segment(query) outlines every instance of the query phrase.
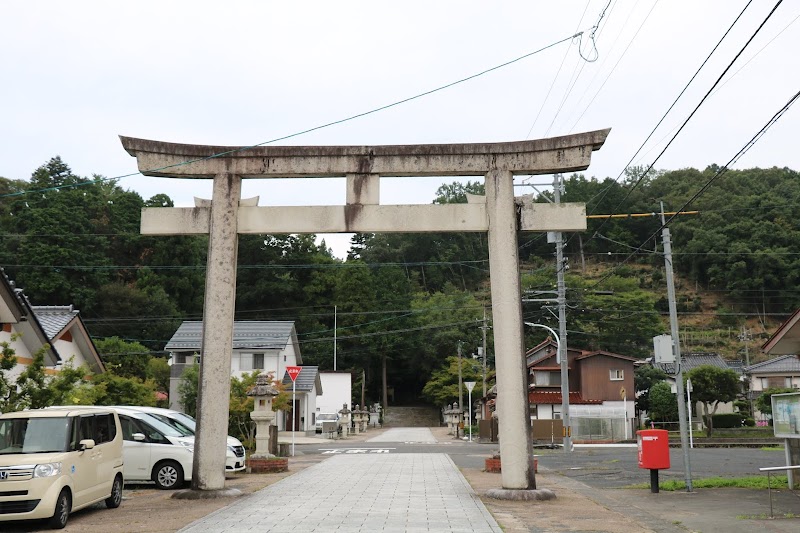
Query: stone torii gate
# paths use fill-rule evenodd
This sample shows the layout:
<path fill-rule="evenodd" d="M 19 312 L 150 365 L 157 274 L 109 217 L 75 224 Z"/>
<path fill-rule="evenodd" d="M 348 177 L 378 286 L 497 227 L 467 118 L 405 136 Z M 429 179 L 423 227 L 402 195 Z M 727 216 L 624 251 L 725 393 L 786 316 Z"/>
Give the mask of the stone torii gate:
<path fill-rule="evenodd" d="M 212 201 L 196 200 L 195 208 L 143 208 L 140 233 L 147 235 L 209 235 L 203 323 L 197 433 L 193 469 L 192 489 L 203 491 L 224 490 L 224 477 L 237 261 L 238 234 L 430 232 L 488 232 L 491 293 L 498 393 L 499 443 L 503 463 L 502 480 L 503 489 L 535 489 L 530 432 L 517 242 L 517 231 L 579 231 L 587 229 L 584 204 L 533 204 L 530 198 L 515 199 L 513 185 L 514 174 L 548 174 L 588 169 L 592 152 L 602 146 L 610 129 L 579 134 L 521 142 L 399 146 L 229 147 L 178 144 L 121 137 L 125 150 L 137 159 L 139 171 L 146 176 L 213 179 Z M 258 207 L 258 199 L 240 200 L 242 178 L 298 178 L 303 177 L 346 177 L 346 205 L 302 207 Z M 468 204 L 379 205 L 380 176 L 485 176 L 486 197 L 471 197 Z"/>

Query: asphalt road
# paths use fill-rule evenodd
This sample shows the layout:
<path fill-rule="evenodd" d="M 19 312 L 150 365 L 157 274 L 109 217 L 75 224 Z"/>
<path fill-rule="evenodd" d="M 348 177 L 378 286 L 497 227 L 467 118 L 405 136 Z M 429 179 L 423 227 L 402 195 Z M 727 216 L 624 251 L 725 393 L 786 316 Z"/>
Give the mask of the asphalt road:
<path fill-rule="evenodd" d="M 649 471 L 637 468 L 637 450 L 636 446 L 616 447 L 576 447 L 572 453 L 566 453 L 560 449 L 535 449 L 540 471 L 551 471 L 580 481 L 595 488 L 620 488 L 639 483 L 649 483 Z M 470 443 L 453 439 L 437 443 L 411 442 L 392 443 L 388 442 L 335 443 L 298 445 L 297 451 L 306 454 L 424 453 L 447 453 L 459 467 L 482 468 L 486 459 L 500 449 L 497 444 Z M 784 452 L 780 450 L 766 450 L 749 448 L 694 448 L 690 452 L 691 479 L 715 477 L 736 477 L 760 475 L 759 468 L 784 464 Z M 671 469 L 659 472 L 661 480 L 685 480 L 683 452 L 680 448 L 670 448 Z"/>

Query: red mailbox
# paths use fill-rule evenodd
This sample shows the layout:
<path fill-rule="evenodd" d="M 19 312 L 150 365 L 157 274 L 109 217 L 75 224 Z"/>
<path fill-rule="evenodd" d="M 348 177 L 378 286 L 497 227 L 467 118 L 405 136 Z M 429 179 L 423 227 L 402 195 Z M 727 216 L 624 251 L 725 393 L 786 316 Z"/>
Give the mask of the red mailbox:
<path fill-rule="evenodd" d="M 637 431 L 638 457 L 638 464 L 639 468 L 654 470 L 665 469 L 670 469 L 670 462 L 668 432 L 666 430 L 651 429 Z"/>

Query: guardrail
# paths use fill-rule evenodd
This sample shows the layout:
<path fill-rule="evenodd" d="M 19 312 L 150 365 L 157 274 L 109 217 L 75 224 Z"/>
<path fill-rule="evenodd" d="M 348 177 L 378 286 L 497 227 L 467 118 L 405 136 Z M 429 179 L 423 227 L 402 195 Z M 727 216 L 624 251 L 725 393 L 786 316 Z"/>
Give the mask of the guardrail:
<path fill-rule="evenodd" d="M 781 471 L 800 470 L 800 465 L 789 465 L 791 466 L 768 467 L 759 468 L 759 472 L 767 472 L 768 480 L 768 490 L 770 505 L 770 518 L 774 518 L 773 513 L 773 505 L 771 493 L 771 473 L 775 471 Z"/>

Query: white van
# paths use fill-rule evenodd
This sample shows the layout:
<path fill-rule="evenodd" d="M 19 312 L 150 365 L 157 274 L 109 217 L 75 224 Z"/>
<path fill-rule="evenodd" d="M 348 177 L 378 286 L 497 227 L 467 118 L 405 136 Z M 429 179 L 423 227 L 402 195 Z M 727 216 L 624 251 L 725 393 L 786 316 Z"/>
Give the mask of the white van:
<path fill-rule="evenodd" d="M 146 413 L 174 426 L 180 431 L 185 430 L 189 435 L 194 435 L 196 431 L 196 420 L 189 415 L 175 410 L 163 408 L 142 406 L 116 406 L 120 408 L 138 411 Z M 246 466 L 246 456 L 245 449 L 241 441 L 232 436 L 228 436 L 227 441 L 226 464 L 226 472 L 236 472 L 244 470 Z"/>
<path fill-rule="evenodd" d="M 22 411 L 0 415 L 0 521 L 35 519 L 48 519 L 50 527 L 59 529 L 65 527 L 70 513 L 103 500 L 108 508 L 118 508 L 122 500 L 123 480 L 123 441 L 120 420 L 113 410 L 66 408 Z"/>

